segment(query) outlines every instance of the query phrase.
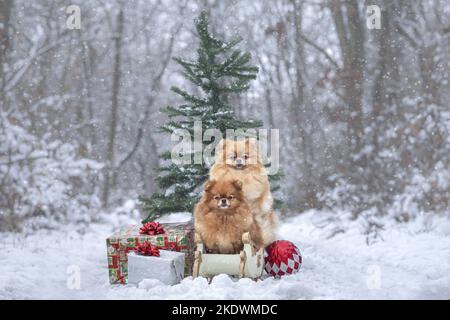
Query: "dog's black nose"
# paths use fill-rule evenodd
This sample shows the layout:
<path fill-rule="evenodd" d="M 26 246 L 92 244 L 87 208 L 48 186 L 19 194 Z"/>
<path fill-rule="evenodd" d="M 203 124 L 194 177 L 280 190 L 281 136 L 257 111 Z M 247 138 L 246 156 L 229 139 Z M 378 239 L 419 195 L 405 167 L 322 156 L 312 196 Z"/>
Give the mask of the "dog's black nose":
<path fill-rule="evenodd" d="M 227 204 L 226 199 L 221 199 L 221 203 L 224 204 L 226 204 L 226 202 Z"/>

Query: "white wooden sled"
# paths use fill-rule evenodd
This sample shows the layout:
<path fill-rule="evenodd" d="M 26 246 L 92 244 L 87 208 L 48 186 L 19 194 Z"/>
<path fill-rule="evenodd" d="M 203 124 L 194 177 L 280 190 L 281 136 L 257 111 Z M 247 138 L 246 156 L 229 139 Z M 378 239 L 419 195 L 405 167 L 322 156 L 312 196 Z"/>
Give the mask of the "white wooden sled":
<path fill-rule="evenodd" d="M 262 276 L 264 264 L 264 249 L 262 248 L 256 250 L 248 232 L 245 232 L 242 236 L 244 247 L 239 254 L 214 254 L 206 253 L 204 245 L 199 234 L 195 234 L 196 249 L 193 270 L 193 277 L 203 276 L 209 278 L 219 274 L 227 274 L 232 276 L 245 277 L 256 279 Z"/>

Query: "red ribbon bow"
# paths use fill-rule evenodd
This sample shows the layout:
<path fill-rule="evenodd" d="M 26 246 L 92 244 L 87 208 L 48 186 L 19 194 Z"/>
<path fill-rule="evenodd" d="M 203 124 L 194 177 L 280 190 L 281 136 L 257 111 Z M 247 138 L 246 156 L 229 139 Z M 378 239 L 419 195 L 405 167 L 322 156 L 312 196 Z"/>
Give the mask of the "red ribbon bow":
<path fill-rule="evenodd" d="M 153 221 L 154 222 L 148 222 L 143 225 L 140 229 L 140 234 L 154 235 L 163 234 L 165 233 L 165 231 L 158 221 L 157 222 Z"/>
<path fill-rule="evenodd" d="M 134 248 L 136 249 L 134 249 L 137 254 L 148 256 L 154 256 L 158 257 L 160 256 L 160 252 L 159 248 L 154 245 L 151 244 L 147 241 L 146 241 Z"/>

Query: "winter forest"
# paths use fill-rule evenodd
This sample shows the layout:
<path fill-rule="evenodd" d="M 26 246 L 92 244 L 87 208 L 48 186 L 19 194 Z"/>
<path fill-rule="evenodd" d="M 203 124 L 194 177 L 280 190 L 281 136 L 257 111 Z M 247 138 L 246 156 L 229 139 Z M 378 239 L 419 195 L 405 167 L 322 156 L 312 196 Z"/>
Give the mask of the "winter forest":
<path fill-rule="evenodd" d="M 0 263 L 0 298 L 56 297 L 153 298 L 164 292 L 166 298 L 194 297 L 225 298 L 450 298 L 450 213 L 450 2 L 443 0 L 321 0 L 226 1 L 96 0 L 0 0 Z M 294 276 L 278 281 L 269 278 L 260 284 L 217 277 L 209 287 L 198 279 L 168 287 L 146 281 L 137 288 L 109 288 L 103 239 L 115 228 L 129 222 L 138 223 L 146 216 L 138 197 L 151 195 L 159 190 L 155 180 L 164 161 L 159 155 L 173 147 L 170 135 L 159 129 L 168 119 L 159 109 L 180 104 L 180 98 L 170 90 L 174 85 L 196 93 L 197 88 L 185 79 L 173 57 L 195 60 L 198 41 L 193 21 L 203 9 L 208 13 L 211 32 L 220 40 L 241 36 L 240 50 L 250 53 L 258 72 L 247 91 L 228 97 L 237 119 L 259 119 L 267 129 L 280 129 L 280 188 L 273 194 L 283 202 L 277 210 L 280 221 L 279 235 L 297 243 L 304 255 L 304 269 Z M 35 284 L 25 276 L 34 271 L 28 264 L 58 269 L 47 284 Z M 78 265 L 82 273 L 81 291 L 66 288 L 67 266 Z M 69 5 L 80 7 L 80 28 L 68 28 Z M 380 9 L 379 25 L 371 23 L 373 5 Z M 380 272 L 380 285 L 374 289 L 369 285 L 374 273 Z M 56 253 L 62 250 L 70 252 L 73 262 Z M 27 265 L 10 278 L 20 264 Z"/>

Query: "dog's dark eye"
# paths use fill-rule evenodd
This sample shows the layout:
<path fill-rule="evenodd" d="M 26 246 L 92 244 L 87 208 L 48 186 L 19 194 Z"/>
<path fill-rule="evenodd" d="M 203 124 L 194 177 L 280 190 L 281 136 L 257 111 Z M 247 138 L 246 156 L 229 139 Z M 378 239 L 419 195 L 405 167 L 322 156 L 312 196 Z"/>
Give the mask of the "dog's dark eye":
<path fill-rule="evenodd" d="M 246 154 L 244 156 L 245 161 L 246 160 L 250 157 Z"/>
<path fill-rule="evenodd" d="M 235 196 L 232 195 L 228 196 L 229 201 L 230 200 L 233 200 L 235 198 L 233 197 Z"/>
<path fill-rule="evenodd" d="M 215 201 L 216 200 L 219 200 L 220 196 L 216 196 L 218 195 L 214 196 Z"/>

